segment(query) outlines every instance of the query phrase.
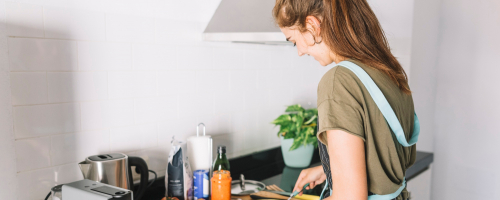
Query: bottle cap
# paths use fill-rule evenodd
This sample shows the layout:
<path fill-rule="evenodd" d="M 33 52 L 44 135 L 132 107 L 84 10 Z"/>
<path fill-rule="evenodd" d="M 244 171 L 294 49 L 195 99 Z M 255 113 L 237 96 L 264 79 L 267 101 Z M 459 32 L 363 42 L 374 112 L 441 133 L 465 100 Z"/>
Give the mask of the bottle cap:
<path fill-rule="evenodd" d="M 226 153 L 226 146 L 220 145 L 219 145 L 217 149 L 217 151 L 219 154 L 222 153 Z"/>

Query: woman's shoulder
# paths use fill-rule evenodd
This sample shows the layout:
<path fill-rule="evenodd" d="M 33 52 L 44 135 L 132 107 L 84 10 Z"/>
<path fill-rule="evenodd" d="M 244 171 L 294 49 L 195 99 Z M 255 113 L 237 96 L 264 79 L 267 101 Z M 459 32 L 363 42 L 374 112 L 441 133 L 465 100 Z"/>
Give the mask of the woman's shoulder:
<path fill-rule="evenodd" d="M 336 65 L 326 72 L 320 80 L 318 90 L 321 88 L 329 89 L 333 89 L 335 85 L 353 81 L 355 81 L 358 79 L 356 75 L 351 71 L 345 67 L 344 67 L 340 65 Z M 362 63 L 352 60 L 347 60 L 357 65 L 364 69 L 366 71 L 368 67 Z"/>
<path fill-rule="evenodd" d="M 347 68 L 339 65 L 337 65 L 325 73 L 321 79 L 318 85 L 318 105 L 325 100 L 330 99 L 343 102 L 347 99 L 351 99 L 360 102 L 364 98 L 366 91 L 365 87 L 361 81 L 354 72 Z M 393 90 L 397 89 L 393 82 L 384 74 L 380 71 L 371 67 L 370 67 L 359 61 L 349 59 L 348 61 L 352 62 L 360 67 L 375 81 L 377 85 L 381 86 L 385 89 L 380 88 L 384 90 L 388 89 L 384 87 L 389 87 Z M 349 98 L 345 97 L 349 96 Z"/>
<path fill-rule="evenodd" d="M 349 73 L 349 69 L 341 66 L 334 66 L 324 74 L 319 83 L 317 91 L 318 97 L 318 106 L 322 102 L 326 100 L 334 100 L 345 95 L 337 93 L 353 93 L 360 88 L 356 89 L 356 85 L 358 85 L 356 81 L 356 75 L 352 73 Z"/>

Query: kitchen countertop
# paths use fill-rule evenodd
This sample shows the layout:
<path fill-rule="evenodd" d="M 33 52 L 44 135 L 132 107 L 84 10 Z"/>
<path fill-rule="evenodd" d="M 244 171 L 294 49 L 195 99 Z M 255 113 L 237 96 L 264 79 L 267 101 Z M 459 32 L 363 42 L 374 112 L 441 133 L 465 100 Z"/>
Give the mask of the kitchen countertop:
<path fill-rule="evenodd" d="M 291 192 L 298 176 L 303 168 L 294 168 L 285 166 L 280 147 L 275 148 L 266 150 L 235 158 L 229 160 L 231 169 L 231 175 L 234 180 L 238 180 L 240 174 L 244 174 L 246 180 L 255 180 L 264 182 L 267 185 L 275 184 L 287 192 Z M 407 181 L 409 181 L 423 172 L 428 169 L 433 160 L 433 153 L 417 151 L 417 156 L 415 164 L 407 170 L 406 175 Z M 147 190 L 142 200 L 159 200 L 164 197 L 165 191 L 165 181 L 164 177 L 159 177 L 157 181 Z M 321 165 L 318 151 L 316 151 L 309 167 Z M 312 190 L 305 191 L 306 194 L 313 194 L 318 195 L 321 191 L 322 187 L 316 187 Z"/>

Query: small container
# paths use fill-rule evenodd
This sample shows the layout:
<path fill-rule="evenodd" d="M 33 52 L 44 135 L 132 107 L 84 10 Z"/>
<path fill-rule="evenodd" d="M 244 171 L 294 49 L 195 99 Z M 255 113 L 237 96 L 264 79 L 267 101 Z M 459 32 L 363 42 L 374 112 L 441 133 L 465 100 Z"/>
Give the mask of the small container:
<path fill-rule="evenodd" d="M 196 170 L 195 172 L 194 170 L 194 175 L 193 179 L 194 183 L 194 198 L 195 200 L 200 199 L 208 199 L 209 195 L 209 171 L 207 170 Z"/>
<path fill-rule="evenodd" d="M 214 200 L 231 200 L 231 183 L 232 179 L 228 170 L 222 170 L 218 171 L 213 171 L 213 176 L 211 180 L 212 186 L 211 199 Z"/>

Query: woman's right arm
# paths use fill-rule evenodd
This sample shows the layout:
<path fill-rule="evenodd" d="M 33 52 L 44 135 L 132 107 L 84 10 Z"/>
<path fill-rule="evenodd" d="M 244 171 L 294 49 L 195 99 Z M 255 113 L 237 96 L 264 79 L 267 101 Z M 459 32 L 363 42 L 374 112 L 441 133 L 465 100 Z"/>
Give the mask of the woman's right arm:
<path fill-rule="evenodd" d="M 323 170 L 322 166 L 315 166 L 317 167 L 313 167 L 306 169 L 302 170 L 298 178 L 294 188 L 292 192 L 295 191 L 301 191 L 302 187 L 308 183 L 310 183 L 310 185 L 305 189 L 311 189 L 318 185 L 322 183 L 326 180 L 326 176 Z M 298 194 L 302 196 L 302 192 Z"/>

